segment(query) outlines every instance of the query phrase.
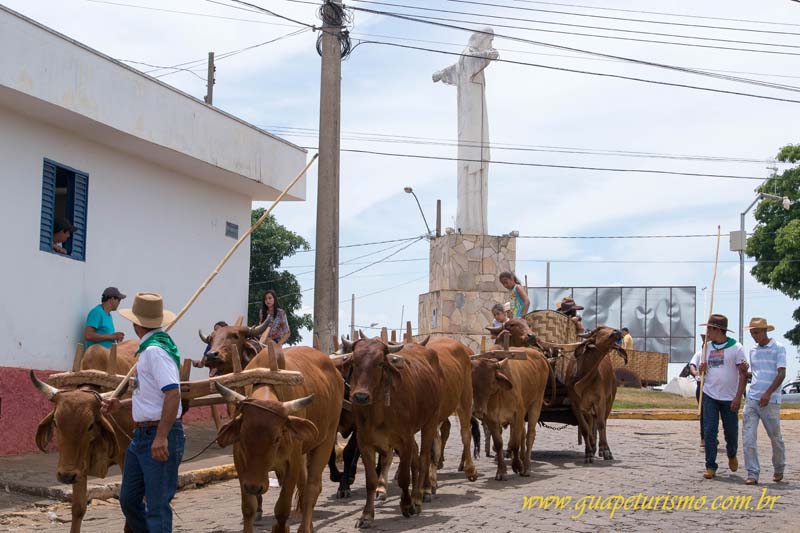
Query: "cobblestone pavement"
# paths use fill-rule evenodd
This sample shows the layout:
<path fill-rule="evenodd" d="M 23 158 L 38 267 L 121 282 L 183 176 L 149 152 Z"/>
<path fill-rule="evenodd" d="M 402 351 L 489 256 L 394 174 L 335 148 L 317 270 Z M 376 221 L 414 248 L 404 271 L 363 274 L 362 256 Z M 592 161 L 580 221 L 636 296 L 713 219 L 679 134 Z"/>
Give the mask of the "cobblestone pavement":
<path fill-rule="evenodd" d="M 460 445 L 454 422 L 438 493 L 432 503 L 424 505 L 421 516 L 403 518 L 399 509 L 399 489 L 392 483 L 387 500 L 377 506 L 374 531 L 483 531 L 514 532 L 532 529 L 544 531 L 724 530 L 749 532 L 766 527 L 774 531 L 797 531 L 800 449 L 800 421 L 784 421 L 782 425 L 787 449 L 786 481 L 773 484 L 768 440 L 762 429 L 758 437 L 762 466 L 760 486 L 744 486 L 745 475 L 741 449 L 739 451 L 740 470 L 732 474 L 725 463 L 724 442 L 720 446 L 721 467 L 715 480 L 702 479 L 703 455 L 699 445 L 697 422 L 675 421 L 612 420 L 609 429 L 609 441 L 616 460 L 584 465 L 582 447 L 578 447 L 575 427 L 560 431 L 538 428 L 531 478 L 521 478 L 512 474 L 506 482 L 495 482 L 493 460 L 483 457 L 476 463 L 481 477 L 471 484 L 456 470 Z M 238 484 L 235 480 L 178 493 L 174 502 L 176 531 L 209 532 L 230 532 L 240 530 L 241 521 Z M 752 496 L 749 510 L 619 510 L 611 517 L 611 511 L 587 508 L 581 516 L 574 506 L 583 497 L 635 496 L 641 493 L 647 496 L 667 495 L 705 497 L 709 508 L 716 497 Z M 70 512 L 68 506 L 2 492 L 0 496 L 0 531 L 65 531 Z M 335 500 L 335 485 L 326 479 L 315 514 L 316 531 L 351 532 L 365 500 L 364 477 L 359 471 L 350 501 Z M 123 519 L 115 499 L 91 504 L 83 528 L 88 532 L 121 531 Z M 572 496 L 572 500 L 565 509 L 523 509 L 526 496 Z M 258 531 L 268 531 L 273 523 L 269 512 L 278 494 L 273 488 L 264 499 L 265 518 L 257 523 Z M 777 498 L 772 508 L 756 509 L 763 493 Z"/>

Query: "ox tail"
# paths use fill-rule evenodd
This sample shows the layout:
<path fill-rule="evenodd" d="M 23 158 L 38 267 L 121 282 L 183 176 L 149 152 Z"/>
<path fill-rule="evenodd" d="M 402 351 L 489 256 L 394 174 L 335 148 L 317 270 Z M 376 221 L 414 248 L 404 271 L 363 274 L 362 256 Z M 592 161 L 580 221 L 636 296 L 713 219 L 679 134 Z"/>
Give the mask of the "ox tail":
<path fill-rule="evenodd" d="M 550 407 L 555 405 L 556 393 L 556 380 L 555 369 L 553 365 L 548 364 L 549 374 L 551 389 L 551 395 L 550 400 L 543 400 L 544 406 Z"/>

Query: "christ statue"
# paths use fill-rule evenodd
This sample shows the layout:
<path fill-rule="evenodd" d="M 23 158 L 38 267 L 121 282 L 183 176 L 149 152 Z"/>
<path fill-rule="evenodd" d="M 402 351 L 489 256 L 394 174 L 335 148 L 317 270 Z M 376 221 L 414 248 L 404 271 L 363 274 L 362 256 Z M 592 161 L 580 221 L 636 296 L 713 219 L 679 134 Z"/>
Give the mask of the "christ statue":
<path fill-rule="evenodd" d="M 457 86 L 458 118 L 458 158 L 457 189 L 458 197 L 456 223 L 456 230 L 464 234 L 487 234 L 488 169 L 490 156 L 488 119 L 486 110 L 484 69 L 489 65 L 490 61 L 498 58 L 499 54 L 492 46 L 494 35 L 493 29 L 487 27 L 474 32 L 470 37 L 467 47 L 455 64 L 433 74 L 433 81 Z"/>

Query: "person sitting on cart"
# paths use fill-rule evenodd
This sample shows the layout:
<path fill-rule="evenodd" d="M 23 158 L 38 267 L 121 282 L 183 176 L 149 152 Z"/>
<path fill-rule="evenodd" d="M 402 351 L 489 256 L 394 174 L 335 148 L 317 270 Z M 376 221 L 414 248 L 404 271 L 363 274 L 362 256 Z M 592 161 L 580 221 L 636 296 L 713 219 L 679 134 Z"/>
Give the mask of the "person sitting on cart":
<path fill-rule="evenodd" d="M 491 310 L 493 318 L 491 325 L 491 329 L 502 328 L 509 319 L 507 312 L 510 311 L 510 303 L 506 302 L 505 304 L 495 304 Z M 492 333 L 490 338 L 496 339 L 498 334 Z"/>
<path fill-rule="evenodd" d="M 576 324 L 577 332 L 582 334 L 585 330 L 585 329 L 582 323 L 582 319 L 576 312 L 585 308 L 577 304 L 572 297 L 566 297 L 557 304 L 556 311 L 566 315 Z"/>

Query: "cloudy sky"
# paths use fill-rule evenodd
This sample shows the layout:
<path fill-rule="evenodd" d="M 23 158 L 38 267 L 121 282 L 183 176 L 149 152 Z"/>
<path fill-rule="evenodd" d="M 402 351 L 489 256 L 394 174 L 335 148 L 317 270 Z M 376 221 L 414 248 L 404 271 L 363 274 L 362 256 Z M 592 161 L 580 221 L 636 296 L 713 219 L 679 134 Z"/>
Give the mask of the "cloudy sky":
<path fill-rule="evenodd" d="M 503 60 L 486 69 L 487 97 L 494 160 L 555 165 L 654 170 L 767 178 L 778 148 L 798 140 L 794 124 L 800 123 L 800 97 L 795 91 L 718 79 L 623 61 L 591 54 L 630 58 L 788 86 L 800 86 L 800 4 L 786 0 L 730 0 L 639 2 L 619 0 L 490 0 L 388 0 L 382 2 L 352 1 L 351 7 L 404 13 L 462 27 L 493 26 L 498 36 L 493 43 Z M 490 170 L 489 231 L 496 236 L 516 229 L 523 236 L 654 235 L 713 234 L 719 224 L 723 234 L 714 310 L 728 315 L 735 327 L 738 315 L 738 256 L 728 250 L 728 232 L 739 227 L 739 214 L 755 197 L 756 180 L 586 170 L 493 164 Z M 290 34 L 304 27 L 226 0 L 3 0 L 5 5 L 141 70 L 190 62 L 185 71 L 158 69 L 151 74 L 199 98 L 205 94 L 205 58 L 210 50 L 220 55 Z M 456 60 L 455 56 L 365 42 L 357 46 L 342 68 L 342 148 L 452 157 L 456 156 L 456 88 L 432 83 L 431 74 Z M 544 285 L 545 261 L 551 261 L 551 283 L 556 286 L 696 285 L 699 303 L 712 278 L 715 237 L 633 240 L 519 239 L 517 273 L 532 285 Z M 213 102 L 219 107 L 304 146 L 317 146 L 320 59 L 315 50 L 316 34 L 308 31 L 219 60 Z M 444 226 L 454 225 L 456 170 L 454 162 L 344 153 L 341 162 L 341 245 L 420 236 L 426 229 L 415 202 L 402 188 L 412 185 L 431 225 L 435 218 L 435 199 L 442 199 Z M 418 295 L 427 291 L 427 243 L 423 240 L 402 249 L 404 242 L 341 249 L 342 275 L 400 250 L 389 260 L 341 280 L 340 330 L 349 328 L 349 295 L 356 293 L 356 324 L 401 326 L 401 313 L 416 324 Z M 462 50 L 469 35 L 465 31 L 354 11 L 351 31 L 353 42 L 376 41 L 454 52 Z M 783 332 L 792 326 L 791 312 L 798 304 L 746 277 L 746 316 L 766 316 Z M 282 205 L 275 211 L 279 221 L 314 244 L 317 175 L 311 172 L 306 202 Z M 252 0 L 274 12 L 308 24 L 318 24 L 314 2 Z M 567 69 L 796 100 L 792 103 L 558 70 Z M 314 252 L 289 258 L 284 266 L 299 274 L 313 268 Z M 309 311 L 313 303 L 313 273 L 299 276 Z M 790 348 L 789 376 L 797 373 L 796 349 Z"/>

